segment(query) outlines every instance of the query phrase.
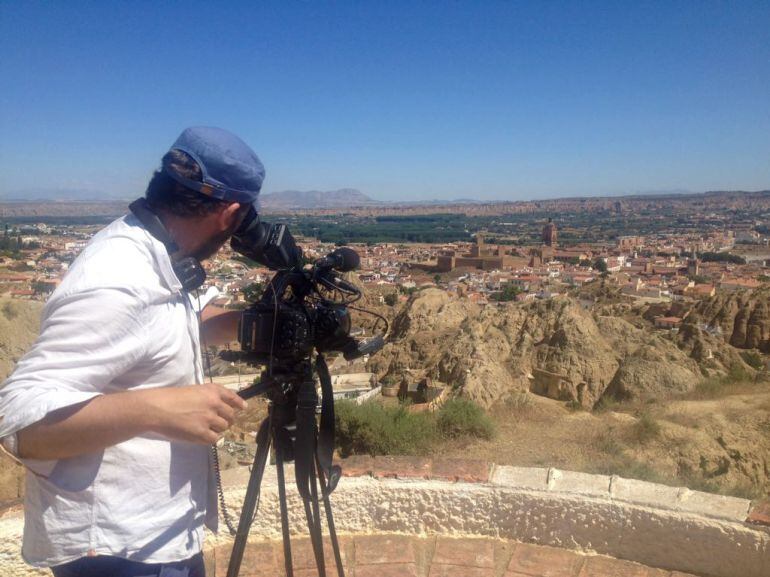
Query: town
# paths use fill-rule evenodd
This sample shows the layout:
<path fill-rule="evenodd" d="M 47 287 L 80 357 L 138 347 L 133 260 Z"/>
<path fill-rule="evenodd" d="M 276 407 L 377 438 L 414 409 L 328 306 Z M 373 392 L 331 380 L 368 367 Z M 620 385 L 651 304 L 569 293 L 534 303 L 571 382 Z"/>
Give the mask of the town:
<path fill-rule="evenodd" d="M 322 229 L 329 216 L 328 208 L 304 215 L 302 223 L 296 223 L 297 214 L 269 215 L 273 220 L 297 224 L 296 236 L 308 259 L 320 258 L 341 244 L 348 244 L 362 256 L 357 278 L 381 303 L 393 306 L 408 299 L 410 294 L 426 287 L 437 287 L 456 297 L 491 307 L 500 302 L 550 298 L 567 293 L 589 300 L 597 287 L 616 287 L 627 300 L 663 303 L 707 298 L 718 293 L 754 289 L 770 281 L 770 231 L 767 218 L 770 213 L 770 194 L 747 193 L 749 220 L 739 206 L 747 200 L 731 192 L 720 206 L 713 195 L 647 200 L 657 205 L 646 216 L 632 207 L 638 198 L 608 202 L 547 201 L 513 215 L 505 202 L 496 207 L 498 216 L 473 223 L 482 228 L 475 230 L 463 225 L 464 239 L 447 242 L 326 242 L 300 233 Z M 51 222 L 6 218 L 0 240 L 0 295 L 18 299 L 44 300 L 54 291 L 70 264 L 101 225 L 80 223 L 74 215 L 68 221 L 59 216 Z M 231 251 L 228 245 L 208 263 L 207 287 L 217 288 L 216 306 L 243 307 L 248 300 L 256 297 L 273 272 Z M 334 215 L 335 225 L 371 216 L 371 206 Z M 376 210 L 391 213 L 386 223 L 409 221 L 415 206 Z M 674 329 L 682 318 L 662 316 L 657 325 Z M 590 240 L 577 227 L 590 220 L 592 229 Z M 421 207 L 424 215 L 438 209 L 443 219 L 449 213 L 446 208 Z M 660 226 L 660 212 L 674 212 Z M 465 210 L 473 215 L 480 207 L 471 205 Z M 365 219 L 357 228 L 366 227 Z"/>

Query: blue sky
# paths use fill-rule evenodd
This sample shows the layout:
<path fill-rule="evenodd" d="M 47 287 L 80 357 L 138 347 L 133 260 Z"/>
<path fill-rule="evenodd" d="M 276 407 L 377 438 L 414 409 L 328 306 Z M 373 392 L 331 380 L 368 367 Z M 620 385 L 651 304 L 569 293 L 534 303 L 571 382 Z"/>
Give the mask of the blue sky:
<path fill-rule="evenodd" d="M 128 198 L 141 195 L 151 172 L 183 127 L 198 124 L 216 125 L 235 131 L 257 151 L 268 169 L 264 191 L 355 188 L 380 200 L 407 200 L 440 198 L 517 199 L 630 193 L 637 191 L 770 188 L 770 2 L 549 2 L 95 2 L 0 2 L 0 196 L 24 196 L 51 189 L 83 190 Z"/>

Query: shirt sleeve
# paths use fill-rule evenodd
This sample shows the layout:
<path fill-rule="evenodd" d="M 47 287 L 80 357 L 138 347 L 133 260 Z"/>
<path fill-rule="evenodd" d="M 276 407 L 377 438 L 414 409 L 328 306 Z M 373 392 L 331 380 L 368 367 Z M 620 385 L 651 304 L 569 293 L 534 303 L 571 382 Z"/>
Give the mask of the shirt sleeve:
<path fill-rule="evenodd" d="M 146 325 L 143 318 L 147 309 L 137 292 L 121 288 L 95 288 L 53 298 L 45 308 L 39 337 L 27 354 L 20 360 L 12 374 L 0 388 L 0 438 L 10 435 L 40 420 L 53 411 L 86 401 L 107 391 L 112 380 L 129 369 L 145 354 L 147 344 Z"/>

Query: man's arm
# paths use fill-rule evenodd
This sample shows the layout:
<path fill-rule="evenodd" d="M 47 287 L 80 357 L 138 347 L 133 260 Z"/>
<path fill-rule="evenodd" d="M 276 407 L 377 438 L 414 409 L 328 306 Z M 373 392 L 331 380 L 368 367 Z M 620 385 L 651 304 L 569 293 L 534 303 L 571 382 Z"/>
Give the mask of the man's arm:
<path fill-rule="evenodd" d="M 246 403 L 232 391 L 218 385 L 211 384 L 137 390 L 101 395 L 78 405 L 67 407 L 51 413 L 42 420 L 18 431 L 18 457 L 27 459 L 54 460 L 95 452 L 145 433 L 154 432 L 176 440 L 202 444 L 212 444 L 232 424 L 236 410 L 245 408 Z"/>

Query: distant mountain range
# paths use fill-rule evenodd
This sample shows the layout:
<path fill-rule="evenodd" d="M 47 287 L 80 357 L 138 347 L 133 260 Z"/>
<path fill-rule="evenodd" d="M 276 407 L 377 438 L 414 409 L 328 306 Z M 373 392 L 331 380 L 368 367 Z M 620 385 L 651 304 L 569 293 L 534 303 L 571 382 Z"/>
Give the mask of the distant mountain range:
<path fill-rule="evenodd" d="M 646 200 L 653 202 L 687 202 L 693 199 L 720 199 L 734 201 L 768 196 L 770 191 L 711 191 L 698 193 L 687 191 L 658 191 L 632 194 L 589 197 L 566 197 L 550 199 L 510 200 L 439 199 L 404 201 L 382 201 L 373 199 L 357 189 L 346 188 L 330 191 L 313 190 L 309 191 L 288 190 L 261 194 L 259 198 L 260 209 L 268 213 L 282 213 L 294 211 L 345 211 L 349 209 L 361 209 L 379 211 L 413 211 L 423 207 L 441 210 L 474 212 L 479 211 L 488 213 L 496 206 L 503 211 L 512 206 L 517 211 L 532 209 L 542 210 L 546 207 L 563 210 L 567 206 L 578 207 L 582 210 L 601 203 L 616 202 L 630 203 Z M 31 189 L 9 193 L 0 193 L 0 217 L 59 215 L 119 215 L 125 213 L 128 203 L 134 199 L 86 189 Z"/>
<path fill-rule="evenodd" d="M 331 191 L 301 191 L 291 190 L 269 193 L 260 195 L 259 202 L 262 209 L 275 210 L 298 208 L 306 209 L 327 208 L 338 208 L 356 206 L 356 207 L 389 204 L 371 198 L 356 189 L 345 188 Z"/>
<path fill-rule="evenodd" d="M 326 191 L 314 190 L 308 191 L 288 190 L 260 194 L 260 206 L 267 210 L 312 209 L 399 205 L 470 204 L 481 202 L 490 202 L 471 199 L 443 199 L 400 201 L 382 201 L 371 198 L 359 190 L 350 187 L 336 190 Z M 8 193 L 0 192 L 0 202 L 19 203 L 48 202 L 108 202 L 133 200 L 134 196 L 128 197 L 118 194 L 112 194 L 100 191 L 70 188 L 35 188 Z"/>
<path fill-rule="evenodd" d="M 10 192 L 0 192 L 0 202 L 39 202 L 43 201 L 66 202 L 111 202 L 121 200 L 131 200 L 140 194 L 137 194 L 129 198 L 122 195 L 89 189 L 67 188 L 32 188 Z"/>
<path fill-rule="evenodd" d="M 301 191 L 289 190 L 264 194 L 260 196 L 260 204 L 263 209 L 272 210 L 299 209 L 319 209 L 357 207 L 403 205 L 423 205 L 470 204 L 490 201 L 483 201 L 471 199 L 442 199 L 403 201 L 382 201 L 373 199 L 357 189 L 347 188 L 330 191 Z"/>

